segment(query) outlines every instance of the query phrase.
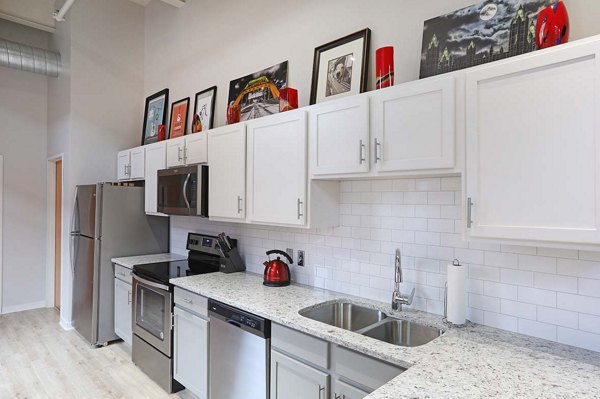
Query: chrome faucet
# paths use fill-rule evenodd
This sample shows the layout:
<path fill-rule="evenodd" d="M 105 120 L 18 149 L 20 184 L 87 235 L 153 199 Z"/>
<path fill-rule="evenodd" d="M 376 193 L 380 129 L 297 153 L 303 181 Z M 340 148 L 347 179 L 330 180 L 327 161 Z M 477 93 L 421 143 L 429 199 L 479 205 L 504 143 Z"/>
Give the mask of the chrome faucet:
<path fill-rule="evenodd" d="M 410 296 L 406 297 L 401 295 L 400 288 L 400 284 L 403 280 L 402 276 L 401 259 L 401 254 L 400 249 L 397 249 L 395 256 L 395 286 L 394 291 L 392 297 L 392 302 L 391 306 L 394 311 L 402 311 L 402 305 L 410 305 L 412 304 L 415 292 L 415 288 L 412 289 Z"/>

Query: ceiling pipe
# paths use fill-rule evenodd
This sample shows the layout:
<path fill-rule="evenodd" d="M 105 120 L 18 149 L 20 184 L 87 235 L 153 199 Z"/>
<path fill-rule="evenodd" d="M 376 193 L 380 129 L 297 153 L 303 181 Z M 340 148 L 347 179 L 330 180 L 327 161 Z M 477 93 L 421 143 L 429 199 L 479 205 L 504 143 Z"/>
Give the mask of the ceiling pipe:
<path fill-rule="evenodd" d="M 61 22 L 65 21 L 64 17 L 75 1 L 76 0 L 67 0 L 61 8 L 56 12 L 55 12 L 53 16 L 56 21 Z"/>
<path fill-rule="evenodd" d="M 61 69 L 61 57 L 59 53 L 53 52 L 6 40 L 0 38 L 0 66 L 26 71 L 53 77 L 58 77 Z"/>

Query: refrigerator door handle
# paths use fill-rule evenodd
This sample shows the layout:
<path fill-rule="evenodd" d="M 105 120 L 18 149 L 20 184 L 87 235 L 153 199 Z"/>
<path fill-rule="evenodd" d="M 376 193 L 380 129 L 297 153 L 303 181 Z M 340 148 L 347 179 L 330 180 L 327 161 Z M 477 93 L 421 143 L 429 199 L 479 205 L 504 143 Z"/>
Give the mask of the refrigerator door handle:
<path fill-rule="evenodd" d="M 78 240 L 80 233 L 80 227 L 78 222 L 79 212 L 79 204 L 78 195 L 76 195 L 73 211 L 73 214 L 71 222 L 72 230 L 70 234 L 70 244 L 69 248 L 71 268 L 72 272 L 72 276 L 76 275 L 75 274 L 76 257 L 78 248 L 77 249 Z"/>

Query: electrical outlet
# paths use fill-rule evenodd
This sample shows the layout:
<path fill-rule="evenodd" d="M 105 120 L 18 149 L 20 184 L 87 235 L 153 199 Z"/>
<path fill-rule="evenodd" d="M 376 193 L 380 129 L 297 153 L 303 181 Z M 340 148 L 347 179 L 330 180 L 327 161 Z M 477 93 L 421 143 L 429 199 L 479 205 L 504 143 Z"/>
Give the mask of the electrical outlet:
<path fill-rule="evenodd" d="M 298 250 L 298 260 L 297 265 L 303 267 L 305 266 L 305 251 L 303 250 Z"/>
<path fill-rule="evenodd" d="M 286 252 L 290 257 L 292 260 L 293 262 L 294 258 L 294 250 L 292 248 L 288 248 L 287 247 Z"/>

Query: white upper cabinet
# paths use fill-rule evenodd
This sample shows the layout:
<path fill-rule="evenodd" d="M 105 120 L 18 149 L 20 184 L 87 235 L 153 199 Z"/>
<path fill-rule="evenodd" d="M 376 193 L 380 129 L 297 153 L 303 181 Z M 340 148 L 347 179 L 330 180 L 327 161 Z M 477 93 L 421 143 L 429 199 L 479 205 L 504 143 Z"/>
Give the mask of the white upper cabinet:
<path fill-rule="evenodd" d="M 371 96 L 371 118 L 373 129 L 373 162 L 378 172 L 395 172 L 451 168 L 455 167 L 455 117 L 456 113 L 455 102 L 455 77 L 442 78 L 444 79 L 422 81 L 393 87 L 373 92 Z"/>
<path fill-rule="evenodd" d="M 541 241 L 565 243 L 600 244 L 600 46 L 596 40 L 567 45 L 472 71 L 466 73 L 466 122 L 467 126 L 466 195 L 467 237 Z"/>
<path fill-rule="evenodd" d="M 208 158 L 207 153 L 207 135 L 205 131 L 201 133 L 192 134 L 185 136 L 184 158 L 187 165 L 191 165 L 195 164 L 206 163 Z"/>
<path fill-rule="evenodd" d="M 118 180 L 129 180 L 129 174 L 130 154 L 130 150 L 126 150 L 118 153 L 117 160 L 118 165 L 117 166 L 117 176 Z"/>
<path fill-rule="evenodd" d="M 146 146 L 145 165 L 145 213 L 157 215 L 157 197 L 158 188 L 157 173 L 159 170 L 166 169 L 166 159 L 167 141 L 162 141 L 160 142 L 151 144 Z"/>
<path fill-rule="evenodd" d="M 212 219 L 244 219 L 246 208 L 246 128 L 245 124 L 242 123 L 210 130 L 208 134 L 209 180 L 209 214 Z"/>
<path fill-rule="evenodd" d="M 167 168 L 177 167 L 185 165 L 184 153 L 185 149 L 185 136 L 167 140 Z"/>
<path fill-rule="evenodd" d="M 121 181 L 132 180 L 143 180 L 145 176 L 144 170 L 145 156 L 145 147 L 137 147 L 132 149 L 122 151 L 118 153 L 117 160 L 117 179 Z"/>
<path fill-rule="evenodd" d="M 310 136 L 310 167 L 311 174 L 316 176 L 361 173 L 369 172 L 370 137 L 369 132 L 369 98 L 365 95 L 359 95 L 328 102 L 314 106 L 309 109 L 310 122 L 309 126 Z"/>
<path fill-rule="evenodd" d="M 298 225 L 302 226 L 306 224 L 307 169 L 307 131 L 306 112 L 302 110 L 295 110 L 264 118 L 253 120 L 247 123 L 248 140 L 247 151 L 247 182 L 248 204 L 247 218 L 250 222 L 266 224 L 291 225 Z"/>

